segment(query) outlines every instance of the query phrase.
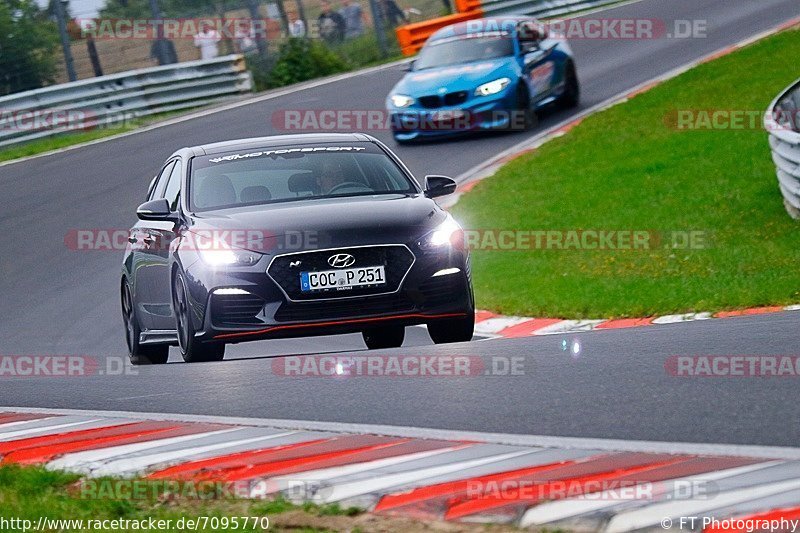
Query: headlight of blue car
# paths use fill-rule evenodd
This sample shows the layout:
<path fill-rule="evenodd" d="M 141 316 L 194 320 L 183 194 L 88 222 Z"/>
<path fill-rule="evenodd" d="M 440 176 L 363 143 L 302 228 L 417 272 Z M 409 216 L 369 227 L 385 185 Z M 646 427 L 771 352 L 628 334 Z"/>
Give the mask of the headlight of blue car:
<path fill-rule="evenodd" d="M 415 100 L 410 96 L 398 94 L 391 95 L 391 100 L 394 106 L 400 108 L 404 108 L 409 106 L 413 104 Z"/>
<path fill-rule="evenodd" d="M 504 77 L 481 85 L 476 89 L 475 94 L 477 96 L 487 96 L 495 94 L 500 92 L 508 86 L 511 80 L 507 77 Z"/>

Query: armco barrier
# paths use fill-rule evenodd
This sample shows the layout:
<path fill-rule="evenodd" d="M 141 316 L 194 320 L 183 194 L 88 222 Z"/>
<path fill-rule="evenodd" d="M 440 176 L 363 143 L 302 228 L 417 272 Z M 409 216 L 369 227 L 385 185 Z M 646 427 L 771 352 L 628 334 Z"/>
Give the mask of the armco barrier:
<path fill-rule="evenodd" d="M 455 0 L 456 8 L 460 13 L 402 26 L 396 29 L 397 38 L 403 54 L 407 56 L 415 54 L 435 31 L 454 23 L 490 16 L 517 15 L 526 15 L 541 18 L 549 18 L 558 17 L 593 8 L 619 2 L 621 0 Z"/>
<path fill-rule="evenodd" d="M 787 211 L 794 219 L 800 219 L 800 129 L 798 109 L 800 109 L 800 79 L 782 93 L 772 102 L 765 115 L 764 125 L 769 134 L 769 142 L 772 152 L 772 158 L 775 163 L 779 185 Z"/>
<path fill-rule="evenodd" d="M 131 71 L 88 79 L 0 97 L 0 147 L 42 138 L 73 130 L 88 129 L 104 125 L 111 126 L 127 119 L 204 105 L 226 97 L 252 91 L 252 78 L 241 55 L 230 55 L 209 60 L 193 61 Z"/>

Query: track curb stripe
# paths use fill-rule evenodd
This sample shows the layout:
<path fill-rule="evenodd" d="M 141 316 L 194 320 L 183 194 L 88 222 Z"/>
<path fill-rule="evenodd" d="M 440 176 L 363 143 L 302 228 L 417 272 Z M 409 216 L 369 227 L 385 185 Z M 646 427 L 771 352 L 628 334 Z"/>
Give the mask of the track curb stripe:
<path fill-rule="evenodd" d="M 512 316 L 508 317 L 483 310 L 476 312 L 476 322 L 475 331 L 477 335 L 493 338 L 512 338 L 530 336 L 577 333 L 581 332 L 674 324 L 701 320 L 743 317 L 800 310 L 797 304 L 787 306 L 767 306 L 727 311 L 690 313 L 639 318 L 576 320 L 553 318 L 540 318 Z"/>
<path fill-rule="evenodd" d="M 180 415 L 147 415 L 132 413 L 96 413 L 0 408 L 0 432 L 30 414 L 46 416 L 55 433 L 31 437 L 22 434 L 0 444 L 4 462 L 41 462 L 51 469 L 75 468 L 89 476 L 114 474 L 144 474 L 146 478 L 199 482 L 246 483 L 252 498 L 280 494 L 295 501 L 340 502 L 381 513 L 418 517 L 485 522 L 497 521 L 529 525 L 600 510 L 610 516 L 610 531 L 628 531 L 643 524 L 652 524 L 658 513 L 671 513 L 685 502 L 689 509 L 705 513 L 718 509 L 725 514 L 778 516 L 782 509 L 800 508 L 800 490 L 796 491 L 798 501 L 786 500 L 785 491 L 800 489 L 800 464 L 793 461 L 715 453 L 685 453 L 688 448 L 677 443 L 666 450 L 636 450 L 619 440 L 616 449 L 578 451 L 564 446 L 571 439 L 554 437 L 543 446 L 527 444 L 488 444 L 479 438 L 439 438 L 416 435 L 382 434 L 380 425 L 333 433 L 315 427 L 313 422 L 291 421 L 295 429 L 247 422 L 242 419 Z M 706 500 L 648 501 L 588 503 L 578 497 L 573 505 L 558 492 L 559 483 L 575 484 L 579 494 L 602 492 L 602 482 L 640 484 L 694 478 L 720 481 L 720 493 Z M 543 491 L 533 496 L 508 492 L 501 483 L 532 483 Z M 90 428 L 60 422 L 81 418 L 103 426 Z M 783 499 L 773 509 L 767 503 L 778 494 Z M 288 435 L 302 440 L 280 445 Z M 484 487 L 476 493 L 471 488 L 476 482 Z M 511 328 L 532 326 L 523 321 Z M 257 446 L 242 451 L 241 444 Z M 797 450 L 784 456 L 800 457 Z M 270 438 L 279 439 L 270 447 Z"/>

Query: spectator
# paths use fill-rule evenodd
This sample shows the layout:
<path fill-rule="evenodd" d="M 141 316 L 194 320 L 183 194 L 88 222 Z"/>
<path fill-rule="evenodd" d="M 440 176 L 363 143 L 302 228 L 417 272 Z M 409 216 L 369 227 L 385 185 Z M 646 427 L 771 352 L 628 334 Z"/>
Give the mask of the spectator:
<path fill-rule="evenodd" d="M 391 29 L 403 23 L 408 23 L 408 19 L 405 13 L 400 9 L 395 0 L 382 0 L 381 5 L 384 19 L 388 24 Z"/>
<path fill-rule="evenodd" d="M 206 60 L 215 58 L 219 56 L 218 44 L 221 40 L 219 33 L 214 29 L 204 25 L 198 33 L 194 37 L 194 44 L 200 51 L 201 59 Z"/>
<path fill-rule="evenodd" d="M 329 0 L 323 0 L 321 4 L 322 11 L 318 18 L 318 24 L 320 36 L 328 43 L 336 43 L 342 41 L 345 33 L 345 19 L 337 12 L 332 10 Z"/>
<path fill-rule="evenodd" d="M 290 37 L 304 37 L 306 34 L 306 28 L 304 22 L 293 12 L 287 12 L 287 19 L 289 20 L 289 24 L 288 29 Z"/>
<path fill-rule="evenodd" d="M 234 35 L 239 53 L 247 55 L 257 51 L 257 46 L 255 40 L 256 36 L 255 31 L 249 21 L 239 21 L 240 23 L 236 25 Z"/>
<path fill-rule="evenodd" d="M 356 0 L 345 0 L 340 13 L 345 22 L 345 31 L 344 36 L 348 39 L 360 36 L 364 33 L 363 17 L 364 17 L 361 5 Z"/>

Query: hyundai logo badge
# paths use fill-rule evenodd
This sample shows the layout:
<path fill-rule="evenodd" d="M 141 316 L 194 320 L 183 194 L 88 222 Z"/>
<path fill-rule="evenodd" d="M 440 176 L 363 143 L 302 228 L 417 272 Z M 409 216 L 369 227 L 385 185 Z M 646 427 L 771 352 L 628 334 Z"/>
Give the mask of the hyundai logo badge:
<path fill-rule="evenodd" d="M 336 254 L 328 257 L 328 263 L 331 267 L 338 268 L 346 268 L 352 266 L 355 262 L 355 257 L 349 254 Z"/>

